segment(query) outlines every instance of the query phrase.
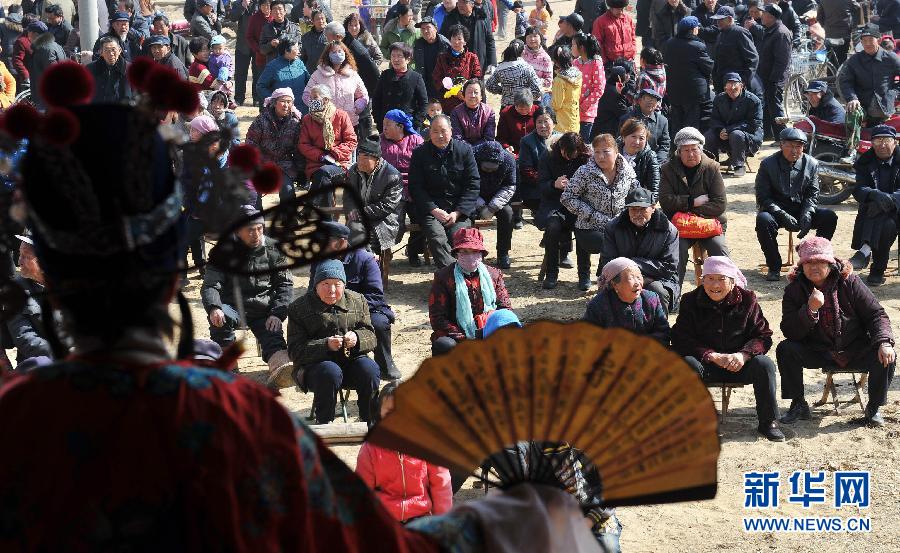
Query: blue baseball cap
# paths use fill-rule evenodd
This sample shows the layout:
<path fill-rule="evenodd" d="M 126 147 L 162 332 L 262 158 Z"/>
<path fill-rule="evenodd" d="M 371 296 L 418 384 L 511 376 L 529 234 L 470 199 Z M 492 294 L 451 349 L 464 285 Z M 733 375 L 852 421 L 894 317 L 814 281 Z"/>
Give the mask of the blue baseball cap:
<path fill-rule="evenodd" d="M 147 40 L 148 46 L 159 45 L 171 45 L 171 41 L 169 37 L 164 35 L 151 35 Z"/>
<path fill-rule="evenodd" d="M 808 139 L 807 135 L 803 132 L 796 128 L 792 127 L 789 127 L 782 130 L 779 135 L 779 140 L 783 142 L 784 141 L 797 141 L 807 143 Z"/>
<path fill-rule="evenodd" d="M 130 21 L 131 18 L 130 15 L 125 12 L 117 11 L 110 18 L 110 22 L 123 21 Z"/>
<path fill-rule="evenodd" d="M 827 83 L 823 81 L 810 81 L 804 91 L 805 92 L 818 92 L 825 93 L 828 89 Z"/>
<path fill-rule="evenodd" d="M 700 23 L 698 18 L 691 15 L 683 18 L 678 22 L 677 26 L 679 31 L 690 30 L 700 27 Z"/>
<path fill-rule="evenodd" d="M 29 24 L 26 29 L 27 32 L 32 32 L 42 34 L 48 32 L 48 26 L 44 22 L 40 21 L 36 21 Z"/>
<path fill-rule="evenodd" d="M 872 138 L 881 137 L 885 137 L 896 138 L 896 130 L 892 126 L 886 125 L 878 125 L 873 128 L 871 136 Z"/>
<path fill-rule="evenodd" d="M 741 82 L 742 84 L 742 78 L 739 73 L 733 72 L 729 72 L 724 74 L 724 81 L 727 82 L 732 81 L 737 82 Z"/>
<path fill-rule="evenodd" d="M 735 12 L 733 8 L 729 6 L 720 6 L 714 15 L 709 18 L 713 20 L 718 20 L 730 17 L 731 18 L 735 18 Z"/>

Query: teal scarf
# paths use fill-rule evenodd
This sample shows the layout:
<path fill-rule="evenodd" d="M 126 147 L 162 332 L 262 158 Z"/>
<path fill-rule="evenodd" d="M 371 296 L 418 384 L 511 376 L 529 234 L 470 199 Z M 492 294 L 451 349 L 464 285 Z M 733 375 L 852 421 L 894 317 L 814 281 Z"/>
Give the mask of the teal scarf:
<path fill-rule="evenodd" d="M 457 262 L 454 266 L 456 310 L 456 319 L 467 339 L 475 339 L 477 329 L 464 275 Z M 477 268 L 485 313 L 496 309 L 496 293 L 489 272 L 483 263 L 479 262 Z"/>

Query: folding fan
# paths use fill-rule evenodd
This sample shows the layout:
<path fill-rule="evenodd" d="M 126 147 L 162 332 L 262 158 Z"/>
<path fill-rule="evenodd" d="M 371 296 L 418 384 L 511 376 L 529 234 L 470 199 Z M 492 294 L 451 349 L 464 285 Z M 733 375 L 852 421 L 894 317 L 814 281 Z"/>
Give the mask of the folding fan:
<path fill-rule="evenodd" d="M 482 340 L 464 341 L 448 354 L 425 360 L 413 378 L 397 387 L 394 411 L 370 431 L 368 441 L 459 471 L 470 472 L 489 462 L 501 488 L 527 482 L 553 483 L 567 489 L 566 467 L 555 465 L 553 460 L 572 457 L 540 454 L 547 445 L 561 444 L 583 454 L 584 472 L 599 473 L 590 495 L 606 507 L 714 498 L 716 491 L 719 444 L 715 406 L 704 384 L 681 358 L 654 340 L 619 329 L 603 329 L 587 323 L 538 322 L 522 328 L 505 328 Z"/>

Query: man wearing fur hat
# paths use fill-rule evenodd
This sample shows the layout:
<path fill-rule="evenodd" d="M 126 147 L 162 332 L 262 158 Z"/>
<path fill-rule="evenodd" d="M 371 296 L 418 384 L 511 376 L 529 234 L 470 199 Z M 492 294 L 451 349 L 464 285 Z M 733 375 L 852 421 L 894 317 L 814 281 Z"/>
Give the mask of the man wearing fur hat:
<path fill-rule="evenodd" d="M 290 361 L 282 329 L 282 322 L 286 318 L 292 292 L 293 282 L 289 271 L 285 270 L 258 276 L 238 276 L 228 275 L 211 263 L 206 267 L 201 290 L 201 299 L 210 324 L 210 338 L 224 348 L 235 342 L 235 329 L 246 323 L 259 343 L 262 351 L 262 358 L 269 366 L 268 384 L 272 386 L 283 381 L 283 375 L 291 372 Z M 242 241 L 251 251 L 247 260 L 250 268 L 275 267 L 286 263 L 275 242 L 264 235 L 264 220 L 259 215 L 237 231 L 233 239 Z M 260 214 L 253 206 L 244 206 L 242 210 L 246 216 L 251 217 Z M 240 292 L 240 298 L 235 295 L 235 278 Z M 242 303 L 245 322 L 238 310 Z"/>
<path fill-rule="evenodd" d="M 756 220 L 756 233 L 768 266 L 767 281 L 779 281 L 782 259 L 777 242 L 778 229 L 783 228 L 798 233 L 798 238 L 802 238 L 812 229 L 816 229 L 817 235 L 830 241 L 836 229 L 837 215 L 831 210 L 818 207 L 819 184 L 818 163 L 813 157 L 803 152 L 807 139 L 806 133 L 794 128 L 785 128 L 779 135 L 781 151 L 771 155 L 762 161 L 755 182 L 756 201 L 759 210 Z"/>

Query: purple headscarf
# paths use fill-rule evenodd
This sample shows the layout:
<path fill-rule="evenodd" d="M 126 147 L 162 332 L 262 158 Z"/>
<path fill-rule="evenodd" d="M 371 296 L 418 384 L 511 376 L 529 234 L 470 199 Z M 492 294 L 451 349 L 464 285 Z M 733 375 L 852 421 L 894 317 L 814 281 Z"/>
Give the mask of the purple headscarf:
<path fill-rule="evenodd" d="M 713 274 L 723 275 L 734 279 L 736 285 L 742 288 L 746 288 L 747 281 L 744 275 L 731 259 L 725 256 L 709 256 L 704 262 L 702 270 L 702 276 Z"/>

